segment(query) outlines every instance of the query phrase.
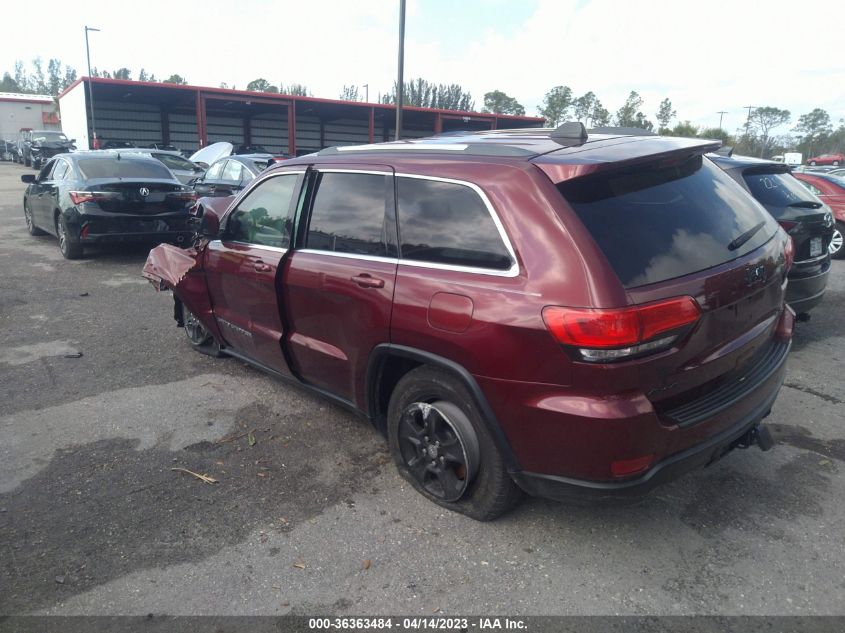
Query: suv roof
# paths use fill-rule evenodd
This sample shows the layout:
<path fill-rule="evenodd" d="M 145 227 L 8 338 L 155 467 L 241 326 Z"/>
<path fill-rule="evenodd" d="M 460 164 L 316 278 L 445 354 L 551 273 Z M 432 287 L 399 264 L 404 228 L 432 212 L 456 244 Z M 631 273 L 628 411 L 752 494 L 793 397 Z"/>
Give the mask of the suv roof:
<path fill-rule="evenodd" d="M 722 144 L 717 141 L 657 136 L 645 130 L 603 128 L 588 132 L 581 123 L 567 123 L 557 128 L 533 128 L 456 132 L 424 138 L 375 144 L 332 147 L 319 151 L 316 156 L 371 156 L 379 154 L 402 155 L 422 154 L 454 157 L 461 156 L 485 156 L 511 158 L 544 163 L 579 164 L 593 164 L 633 160 L 647 156 L 652 159 L 659 155 L 687 149 L 697 153 L 714 151 Z"/>

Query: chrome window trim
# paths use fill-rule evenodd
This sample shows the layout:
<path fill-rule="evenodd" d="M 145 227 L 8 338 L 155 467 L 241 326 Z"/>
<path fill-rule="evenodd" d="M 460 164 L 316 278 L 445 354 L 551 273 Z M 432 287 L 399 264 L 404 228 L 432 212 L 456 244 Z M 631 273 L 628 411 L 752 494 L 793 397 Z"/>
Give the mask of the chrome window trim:
<path fill-rule="evenodd" d="M 487 210 L 511 259 L 510 269 L 502 270 L 447 264 L 442 264 L 402 258 L 401 263 L 420 267 L 446 270 L 454 270 L 479 274 L 508 277 L 515 277 L 519 275 L 519 266 L 514 249 L 502 223 L 485 192 L 476 184 L 466 181 L 441 177 L 404 173 L 395 173 L 396 177 L 443 182 L 467 187 L 471 189 L 479 196 Z M 398 208 L 398 198 L 396 202 Z"/>
<path fill-rule="evenodd" d="M 229 244 L 239 244 L 254 249 L 259 249 L 282 254 L 287 253 L 289 249 L 287 248 L 276 247 L 251 243 L 235 240 L 227 240 L 225 243 L 222 239 L 211 240 L 211 243 L 218 243 L 222 246 Z"/>
<path fill-rule="evenodd" d="M 346 258 L 368 261 L 374 261 L 397 264 L 399 262 L 398 258 L 393 257 L 370 255 L 332 251 L 309 248 L 297 249 L 295 252 Z"/>

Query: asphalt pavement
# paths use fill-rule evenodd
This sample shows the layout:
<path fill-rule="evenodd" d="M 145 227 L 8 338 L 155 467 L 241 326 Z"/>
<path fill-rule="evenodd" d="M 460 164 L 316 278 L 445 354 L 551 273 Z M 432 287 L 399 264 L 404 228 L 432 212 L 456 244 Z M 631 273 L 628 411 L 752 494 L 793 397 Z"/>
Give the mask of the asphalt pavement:
<path fill-rule="evenodd" d="M 147 248 L 117 247 L 93 252 L 80 261 L 64 261 L 54 237 L 29 237 L 23 220 L 21 174 L 34 172 L 18 164 L 0 164 L 0 614 L 520 614 L 766 614 L 845 614 L 845 490 L 843 408 L 845 393 L 845 261 L 835 261 L 826 298 L 809 323 L 798 323 L 784 387 L 768 421 L 778 444 L 773 451 L 736 451 L 712 466 L 663 487 L 636 504 L 569 505 L 532 498 L 498 521 L 484 524 L 442 510 L 411 490 L 396 473 L 380 435 L 364 420 L 233 359 L 215 359 L 192 352 L 173 321 L 171 295 L 157 292 L 140 275 Z M 214 485 L 175 468 L 216 478 Z"/>

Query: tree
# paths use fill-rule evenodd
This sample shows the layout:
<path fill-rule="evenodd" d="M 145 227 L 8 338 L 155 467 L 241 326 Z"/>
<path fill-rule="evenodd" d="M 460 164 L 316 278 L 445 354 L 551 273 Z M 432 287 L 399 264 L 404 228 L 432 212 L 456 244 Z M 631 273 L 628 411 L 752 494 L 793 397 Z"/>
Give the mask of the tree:
<path fill-rule="evenodd" d="M 167 78 L 163 80 L 163 83 L 167 83 L 181 85 L 187 85 L 187 80 L 178 74 L 174 74 Z"/>
<path fill-rule="evenodd" d="M 816 108 L 809 113 L 800 115 L 797 126 L 792 130 L 800 135 L 799 148 L 808 155 L 813 155 L 818 148 L 823 144 L 833 131 L 829 115 L 824 109 Z"/>
<path fill-rule="evenodd" d="M 594 92 L 590 91 L 572 101 L 573 111 L 573 115 L 577 121 L 581 122 L 587 127 L 589 127 L 592 116 L 597 101 Z"/>
<path fill-rule="evenodd" d="M 570 107 L 572 104 L 572 90 L 567 86 L 556 86 L 547 92 L 543 100 L 543 106 L 538 108 L 539 114 L 545 118 L 548 126 L 552 127 L 556 127 L 565 121 Z"/>
<path fill-rule="evenodd" d="M 117 70 L 113 71 L 112 75 L 114 79 L 130 80 L 133 78 L 131 77 L 132 71 L 129 69 L 124 67 Z"/>
<path fill-rule="evenodd" d="M 722 140 L 723 145 L 732 145 L 732 140 L 729 134 L 724 129 L 717 127 L 712 127 L 710 128 L 704 128 L 699 131 L 698 136 L 701 138 Z"/>
<path fill-rule="evenodd" d="M 596 99 L 591 115 L 593 128 L 597 128 L 609 126 L 611 121 L 611 114 L 602 104 L 598 99 Z"/>
<path fill-rule="evenodd" d="M 279 88 L 279 92 L 282 94 L 297 96 L 313 96 L 304 84 L 293 83 L 286 87 L 283 83 L 280 83 Z"/>
<path fill-rule="evenodd" d="M 660 104 L 656 117 L 659 125 L 658 132 L 662 134 L 667 131 L 670 121 L 676 116 L 676 112 L 672 107 L 672 102 L 667 98 L 665 98 Z"/>
<path fill-rule="evenodd" d="M 148 82 L 149 81 L 149 77 L 144 68 L 141 68 L 140 72 L 139 73 L 138 81 L 144 82 Z"/>
<path fill-rule="evenodd" d="M 37 94 L 44 94 L 48 93 L 49 88 L 46 83 L 45 76 L 43 70 L 41 57 L 38 56 L 32 60 L 33 72 L 33 85 L 31 86 Z"/>
<path fill-rule="evenodd" d="M 500 114 L 525 115 L 525 108 L 514 98 L 499 90 L 495 90 L 484 94 L 484 106 L 482 111 Z"/>
<path fill-rule="evenodd" d="M 770 143 L 770 132 L 775 128 L 789 122 L 791 114 L 788 110 L 782 110 L 775 107 L 767 106 L 753 110 L 750 119 L 750 127 L 754 130 L 759 133 L 760 144 L 759 151 L 760 157 L 763 157 Z"/>
<path fill-rule="evenodd" d="M 5 72 L 3 76 L 2 80 L 0 80 L 0 92 L 5 92 L 18 93 L 22 92 L 21 88 L 8 72 Z"/>
<path fill-rule="evenodd" d="M 403 104 L 412 106 L 437 108 L 453 110 L 470 111 L 474 109 L 474 101 L 469 93 L 465 92 L 459 84 L 440 84 L 436 85 L 426 80 L 421 79 L 412 79 L 404 84 L 403 93 Z M 380 102 L 387 104 L 396 104 L 397 86 L 395 81 L 392 91 L 381 96 Z"/>
<path fill-rule="evenodd" d="M 653 125 L 640 110 L 643 103 L 642 99 L 636 91 L 631 91 L 623 106 L 616 112 L 616 125 L 622 127 L 635 127 L 649 130 L 653 130 Z"/>
<path fill-rule="evenodd" d="M 342 91 L 339 96 L 340 100 L 351 101 L 358 101 L 360 100 L 357 86 L 353 85 L 350 86 L 344 85 Z"/>
<path fill-rule="evenodd" d="M 671 130 L 667 129 L 664 130 L 668 135 L 676 137 L 683 137 L 694 138 L 699 136 L 699 128 L 695 126 L 688 120 L 676 124 Z"/>
<path fill-rule="evenodd" d="M 263 78 L 258 78 L 248 82 L 246 89 L 248 91 L 271 93 L 278 93 L 279 89 Z"/>

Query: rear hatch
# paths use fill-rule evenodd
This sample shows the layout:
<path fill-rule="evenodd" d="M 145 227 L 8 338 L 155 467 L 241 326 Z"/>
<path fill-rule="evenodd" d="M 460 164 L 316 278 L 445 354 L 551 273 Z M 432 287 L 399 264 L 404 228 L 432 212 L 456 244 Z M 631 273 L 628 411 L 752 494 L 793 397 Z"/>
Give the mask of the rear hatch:
<path fill-rule="evenodd" d="M 761 167 L 756 167 L 743 170 L 743 178 L 756 200 L 760 202 L 791 236 L 795 245 L 795 257 L 796 263 L 825 258 L 833 232 L 832 217 L 828 208 L 794 177 L 790 173 Z"/>
<path fill-rule="evenodd" d="M 630 306 L 692 296 L 700 308 L 700 314 L 675 332 L 669 343 L 629 357 L 622 356 L 600 364 L 576 357 L 572 378 L 584 390 L 609 393 L 637 390 L 645 394 L 668 425 L 682 422 L 673 413 L 685 405 L 724 389 L 730 381 L 743 382 L 760 363 L 769 363 L 773 353 L 782 360 L 786 346 L 773 338 L 783 309 L 786 268 L 786 237 L 772 217 L 736 183 L 701 154 L 712 148 L 703 144 L 699 147 L 684 146 L 649 158 L 631 147 L 624 151 L 631 159 L 590 165 L 589 152 L 580 153 L 575 170 L 557 165 L 543 170 L 551 177 L 571 176 L 556 182 L 559 191 L 593 239 L 597 258 L 603 255 L 626 291 Z M 692 424 L 704 418 L 697 414 L 684 416 L 684 423 Z M 661 139 L 650 139 L 649 145 L 659 149 Z M 612 310 L 621 306 L 595 306 Z"/>

